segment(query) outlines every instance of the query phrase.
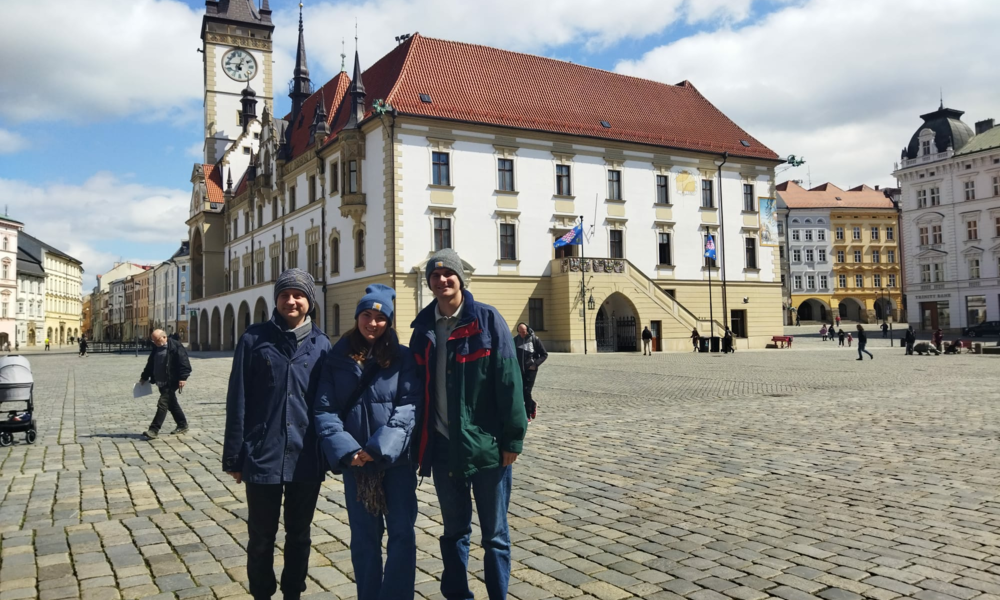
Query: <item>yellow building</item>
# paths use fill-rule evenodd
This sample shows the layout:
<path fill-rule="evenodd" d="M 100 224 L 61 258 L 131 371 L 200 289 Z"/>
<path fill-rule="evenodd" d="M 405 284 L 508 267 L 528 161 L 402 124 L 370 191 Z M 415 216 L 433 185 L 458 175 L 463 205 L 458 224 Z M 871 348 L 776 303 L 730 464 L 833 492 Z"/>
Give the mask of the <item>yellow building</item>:
<path fill-rule="evenodd" d="M 834 305 L 840 307 L 841 317 L 864 323 L 901 322 L 902 300 L 898 213 L 889 199 L 883 196 L 887 208 L 839 208 L 831 211 L 831 223 L 834 233 L 835 280 Z"/>
<path fill-rule="evenodd" d="M 36 256 L 41 257 L 45 275 L 45 322 L 44 331 L 39 337 L 50 340 L 51 345 L 66 345 L 80 336 L 82 330 L 82 278 L 83 270 L 81 261 L 21 231 L 18 242 Z"/>

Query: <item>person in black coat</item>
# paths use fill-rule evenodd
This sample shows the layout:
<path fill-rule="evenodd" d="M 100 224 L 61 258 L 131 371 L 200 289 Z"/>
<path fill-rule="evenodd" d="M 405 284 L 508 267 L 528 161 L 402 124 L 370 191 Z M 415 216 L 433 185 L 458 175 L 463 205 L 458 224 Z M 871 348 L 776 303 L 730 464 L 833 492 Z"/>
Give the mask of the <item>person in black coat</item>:
<path fill-rule="evenodd" d="M 537 373 L 537 368 L 546 360 L 548 355 L 542 343 L 528 326 L 523 322 L 518 324 L 517 329 L 518 334 L 513 341 L 522 376 L 523 389 L 525 409 L 529 422 L 536 417 L 537 403 L 533 400 L 532 391 Z"/>
<path fill-rule="evenodd" d="M 872 360 L 874 357 L 870 352 L 866 350 L 867 336 L 864 329 L 861 324 L 857 324 L 858 337 L 858 359 L 859 361 L 863 360 L 862 353 L 867 354 Z"/>
<path fill-rule="evenodd" d="M 914 331 L 912 325 L 908 327 L 904 337 L 906 350 L 905 355 L 912 355 L 914 351 L 915 337 Z"/>
<path fill-rule="evenodd" d="M 643 330 L 641 335 L 643 348 L 643 355 L 652 355 L 651 344 L 653 337 L 652 333 L 646 325 Z"/>
<path fill-rule="evenodd" d="M 160 395 L 155 416 L 148 429 L 143 435 L 149 440 L 156 439 L 169 410 L 176 424 L 173 434 L 182 434 L 188 432 L 188 423 L 185 415 L 178 402 L 177 394 L 184 386 L 192 371 L 186 350 L 179 342 L 169 339 L 163 330 L 158 329 L 153 331 L 150 337 L 154 347 L 140 376 L 140 383 L 151 381 L 157 385 Z"/>

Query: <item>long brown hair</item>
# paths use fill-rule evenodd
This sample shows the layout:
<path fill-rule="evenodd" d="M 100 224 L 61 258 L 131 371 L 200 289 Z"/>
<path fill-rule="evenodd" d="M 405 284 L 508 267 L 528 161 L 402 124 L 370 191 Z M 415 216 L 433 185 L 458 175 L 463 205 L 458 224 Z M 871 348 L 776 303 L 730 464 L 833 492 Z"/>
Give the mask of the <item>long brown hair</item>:
<path fill-rule="evenodd" d="M 348 355 L 362 365 L 370 354 L 382 368 L 388 368 L 399 355 L 399 344 L 397 335 L 391 324 L 387 324 L 385 332 L 375 341 L 373 346 L 369 346 L 367 341 L 356 325 L 343 336 L 349 338 L 350 348 Z"/>

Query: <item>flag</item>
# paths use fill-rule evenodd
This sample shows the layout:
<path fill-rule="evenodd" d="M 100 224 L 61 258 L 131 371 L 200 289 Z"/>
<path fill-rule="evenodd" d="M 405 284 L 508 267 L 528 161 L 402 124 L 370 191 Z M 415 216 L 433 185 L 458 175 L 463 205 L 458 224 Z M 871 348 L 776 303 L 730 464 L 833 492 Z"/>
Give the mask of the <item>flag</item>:
<path fill-rule="evenodd" d="M 582 245 L 583 238 L 582 233 L 582 225 L 578 225 L 554 242 L 554 247 L 557 248 L 567 245 Z"/>
<path fill-rule="evenodd" d="M 707 235 L 705 243 L 705 251 L 704 256 L 714 261 L 716 258 L 716 252 L 714 240 L 712 235 Z"/>

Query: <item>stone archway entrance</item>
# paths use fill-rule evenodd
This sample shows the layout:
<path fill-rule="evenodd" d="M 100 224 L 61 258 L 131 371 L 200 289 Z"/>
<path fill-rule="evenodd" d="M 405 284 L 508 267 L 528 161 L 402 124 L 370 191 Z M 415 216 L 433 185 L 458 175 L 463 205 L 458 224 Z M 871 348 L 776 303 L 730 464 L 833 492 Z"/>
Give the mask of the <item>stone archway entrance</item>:
<path fill-rule="evenodd" d="M 253 323 L 259 323 L 266 322 L 269 318 L 269 313 L 267 308 L 267 304 L 263 297 L 259 297 L 256 301 L 253 313 Z"/>
<path fill-rule="evenodd" d="M 212 312 L 211 321 L 210 344 L 210 351 L 219 351 L 222 347 L 222 318 L 218 307 L 214 307 Z"/>
<path fill-rule="evenodd" d="M 797 309 L 797 313 L 799 321 L 813 321 L 828 322 L 833 318 L 826 304 L 816 299 L 811 298 L 802 302 Z"/>
<path fill-rule="evenodd" d="M 237 314 L 236 323 L 237 321 L 236 339 L 239 340 L 251 323 L 251 317 L 249 305 L 245 300 L 240 305 Z"/>
<path fill-rule="evenodd" d="M 235 314 L 231 304 L 227 304 L 224 314 L 223 323 L 223 350 L 228 351 L 235 349 L 235 329 L 236 325 L 235 320 Z"/>
<path fill-rule="evenodd" d="M 845 298 L 839 302 L 838 308 L 841 320 L 863 323 L 867 323 L 867 313 L 862 303 L 854 298 Z"/>
<path fill-rule="evenodd" d="M 598 352 L 633 352 L 638 350 L 638 338 L 639 324 L 635 309 L 631 302 L 622 294 L 617 292 L 610 295 L 602 304 L 595 316 L 594 326 Z"/>
<path fill-rule="evenodd" d="M 874 306 L 875 317 L 877 321 L 890 320 L 894 320 L 894 316 L 896 308 L 894 301 L 888 297 L 880 297 L 875 301 Z"/>

